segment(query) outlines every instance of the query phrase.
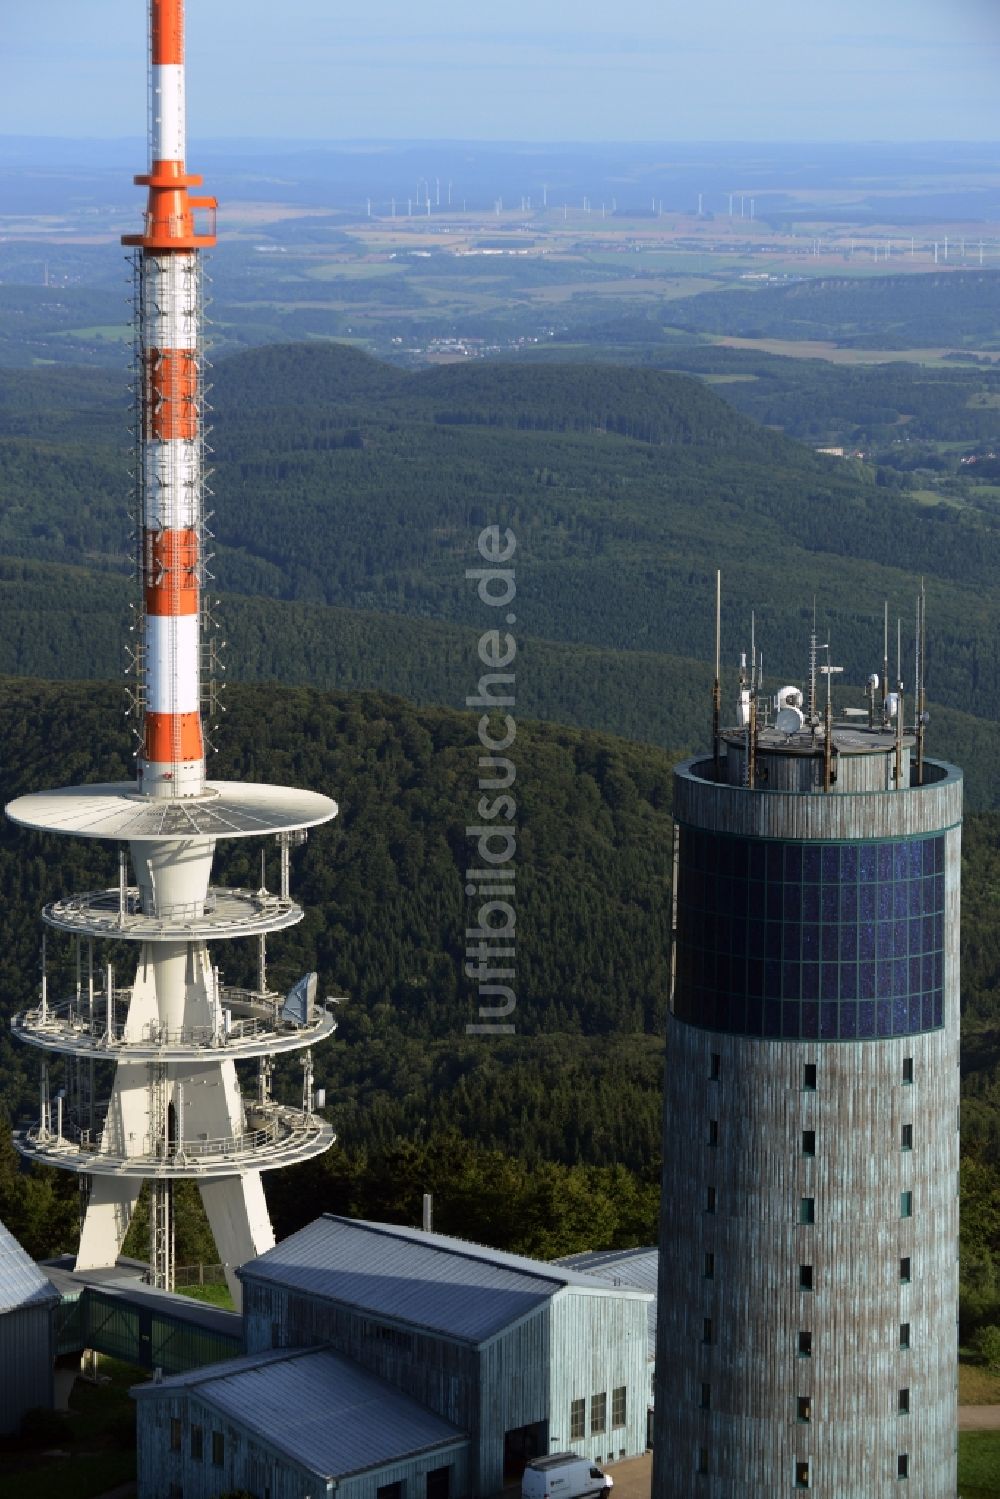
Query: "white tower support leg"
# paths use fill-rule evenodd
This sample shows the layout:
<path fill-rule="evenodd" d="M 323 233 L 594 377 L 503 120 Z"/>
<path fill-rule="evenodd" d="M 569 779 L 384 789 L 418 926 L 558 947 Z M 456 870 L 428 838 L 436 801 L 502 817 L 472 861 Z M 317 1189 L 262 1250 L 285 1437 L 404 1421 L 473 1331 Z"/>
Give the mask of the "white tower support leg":
<path fill-rule="evenodd" d="M 141 1181 L 128 1179 L 122 1180 L 96 1175 L 92 1182 L 76 1260 L 77 1271 L 113 1267 L 117 1261 L 141 1187 Z"/>
<path fill-rule="evenodd" d="M 275 1243 L 259 1171 L 249 1171 L 241 1177 L 201 1183 L 200 1188 L 203 1203 L 225 1272 L 227 1284 L 237 1310 L 241 1309 L 242 1286 L 234 1271 L 241 1265 L 272 1248 Z"/>

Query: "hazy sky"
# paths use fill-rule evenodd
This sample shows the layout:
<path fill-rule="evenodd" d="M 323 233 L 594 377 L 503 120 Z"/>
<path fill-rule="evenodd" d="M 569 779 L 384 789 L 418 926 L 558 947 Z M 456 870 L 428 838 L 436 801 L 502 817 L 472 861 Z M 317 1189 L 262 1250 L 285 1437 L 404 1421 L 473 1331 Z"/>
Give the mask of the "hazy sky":
<path fill-rule="evenodd" d="M 1000 140 L 1000 0 L 618 0 L 345 0 L 188 0 L 190 119 L 192 135 L 321 138 L 568 140 Z M 144 116 L 145 0 L 0 0 L 0 133 L 119 136 L 141 133 Z"/>

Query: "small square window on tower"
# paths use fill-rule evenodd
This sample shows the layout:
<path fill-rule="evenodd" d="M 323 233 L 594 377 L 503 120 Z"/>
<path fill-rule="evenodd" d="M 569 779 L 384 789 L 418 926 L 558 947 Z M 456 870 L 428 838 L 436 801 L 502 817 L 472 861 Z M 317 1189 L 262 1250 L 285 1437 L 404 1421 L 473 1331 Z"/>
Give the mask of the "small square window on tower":
<path fill-rule="evenodd" d="M 721 1076 L 721 1054 L 716 1053 L 712 1053 L 710 1060 L 710 1080 L 720 1080 Z"/>
<path fill-rule="evenodd" d="M 803 1087 L 805 1091 L 812 1091 L 816 1090 L 817 1084 L 817 1067 L 815 1063 L 804 1064 L 804 1072 Z"/>
<path fill-rule="evenodd" d="M 911 1259 L 908 1255 L 900 1258 L 899 1278 L 901 1283 L 909 1284 L 911 1280 Z"/>
<path fill-rule="evenodd" d="M 910 1393 L 909 1388 L 901 1388 L 898 1393 L 898 1412 L 901 1414 L 909 1414 L 910 1410 Z"/>
<path fill-rule="evenodd" d="M 902 1081 L 904 1085 L 909 1085 L 913 1083 L 914 1072 L 913 1069 L 913 1057 L 905 1057 L 902 1063 Z"/>
<path fill-rule="evenodd" d="M 709 1474 L 709 1456 L 707 1448 L 702 1447 L 698 1449 L 697 1473 L 702 1476 Z"/>
<path fill-rule="evenodd" d="M 799 1396 L 797 1399 L 797 1420 L 801 1423 L 807 1423 L 811 1422 L 812 1408 L 812 1400 L 811 1396 Z"/>
<path fill-rule="evenodd" d="M 897 1479 L 907 1479 L 909 1475 L 909 1467 L 908 1454 L 899 1454 L 897 1458 Z"/>
<path fill-rule="evenodd" d="M 908 1190 L 900 1193 L 900 1218 L 909 1218 L 913 1216 L 913 1195 L 912 1191 Z"/>
<path fill-rule="evenodd" d="M 711 1186 L 707 1188 L 706 1205 L 706 1212 L 712 1214 L 716 1211 L 716 1188 Z"/>
<path fill-rule="evenodd" d="M 799 1290 L 811 1292 L 814 1287 L 813 1266 L 810 1264 L 800 1264 L 799 1269 Z"/>
<path fill-rule="evenodd" d="M 799 1216 L 799 1223 L 805 1225 L 811 1225 L 815 1223 L 815 1199 L 812 1197 L 804 1197 L 800 1199 Z"/>
<path fill-rule="evenodd" d="M 816 1150 L 816 1134 L 815 1130 L 810 1129 L 802 1131 L 802 1154 L 805 1156 L 815 1156 Z"/>
<path fill-rule="evenodd" d="M 901 1151 L 908 1151 L 912 1150 L 913 1140 L 913 1128 L 912 1124 L 908 1123 L 901 1126 Z"/>
<path fill-rule="evenodd" d="M 718 1121 L 714 1119 L 709 1121 L 708 1138 L 708 1144 L 714 1147 L 718 1145 Z"/>
<path fill-rule="evenodd" d="M 706 1279 L 714 1279 L 714 1254 L 710 1252 L 706 1252 L 704 1258 L 704 1265 L 703 1274 Z"/>
<path fill-rule="evenodd" d="M 901 1349 L 908 1349 L 911 1345 L 911 1332 L 909 1322 L 900 1323 L 899 1338 L 899 1345 Z"/>
<path fill-rule="evenodd" d="M 700 1408 L 703 1410 L 711 1410 L 711 1384 L 703 1382 L 701 1385 Z"/>
<path fill-rule="evenodd" d="M 797 1461 L 795 1465 L 795 1487 L 798 1489 L 809 1489 L 811 1486 L 810 1475 L 810 1463 L 807 1461 Z"/>
<path fill-rule="evenodd" d="M 713 1341 L 713 1332 L 712 1319 L 707 1317 L 703 1319 L 703 1344 L 710 1345 Z"/>
<path fill-rule="evenodd" d="M 800 1330 L 798 1334 L 798 1355 L 801 1357 L 811 1357 L 812 1353 L 812 1334 L 811 1330 Z"/>

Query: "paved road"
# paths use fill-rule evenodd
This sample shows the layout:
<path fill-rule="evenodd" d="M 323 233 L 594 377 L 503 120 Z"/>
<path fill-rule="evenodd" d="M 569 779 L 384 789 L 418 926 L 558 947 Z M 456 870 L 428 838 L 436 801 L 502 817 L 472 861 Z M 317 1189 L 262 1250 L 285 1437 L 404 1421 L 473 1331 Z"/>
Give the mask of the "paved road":
<path fill-rule="evenodd" d="M 649 1499 L 651 1484 L 651 1467 L 652 1457 L 649 1452 L 640 1457 L 621 1461 L 606 1466 L 607 1470 L 614 1479 L 612 1499 Z"/>
<path fill-rule="evenodd" d="M 1000 1430 L 1000 1405 L 966 1405 L 959 1407 L 959 1430 Z"/>

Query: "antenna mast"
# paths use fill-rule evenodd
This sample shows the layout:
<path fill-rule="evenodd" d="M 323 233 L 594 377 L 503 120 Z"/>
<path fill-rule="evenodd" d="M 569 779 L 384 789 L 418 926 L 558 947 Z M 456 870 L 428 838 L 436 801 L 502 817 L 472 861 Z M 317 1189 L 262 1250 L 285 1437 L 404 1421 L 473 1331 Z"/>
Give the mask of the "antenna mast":
<path fill-rule="evenodd" d="M 808 718 L 811 728 L 817 723 L 816 704 L 817 639 L 816 628 L 816 603 L 814 595 L 812 628 L 810 636 L 810 676 L 808 714 Z"/>
<path fill-rule="evenodd" d="M 924 742 L 926 718 L 924 681 L 925 665 L 925 581 L 921 579 L 920 591 L 917 597 L 917 609 L 915 655 L 915 695 L 916 785 L 923 785 L 924 771 Z"/>
<path fill-rule="evenodd" d="M 888 603 L 887 599 L 884 603 L 884 628 L 883 651 L 882 692 L 883 714 L 883 727 L 887 721 L 887 706 L 889 690 L 888 665 Z"/>
<path fill-rule="evenodd" d="M 721 570 L 717 568 L 716 579 L 715 622 L 715 670 L 713 690 L 713 740 L 714 780 L 718 782 L 720 773 L 721 727 Z"/>

